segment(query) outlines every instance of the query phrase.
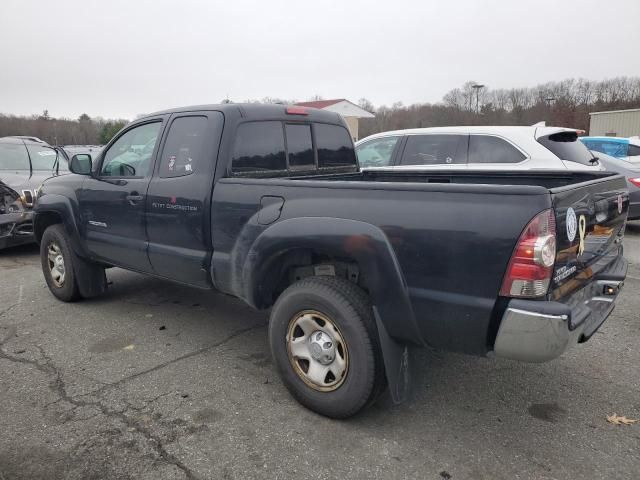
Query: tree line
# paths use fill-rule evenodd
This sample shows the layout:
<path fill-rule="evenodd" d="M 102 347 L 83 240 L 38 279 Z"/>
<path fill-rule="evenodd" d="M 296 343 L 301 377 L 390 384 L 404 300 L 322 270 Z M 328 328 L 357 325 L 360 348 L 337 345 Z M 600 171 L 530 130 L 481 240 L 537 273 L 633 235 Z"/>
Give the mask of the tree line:
<path fill-rule="evenodd" d="M 116 120 L 106 120 L 102 118 L 92 118 L 85 114 L 80 115 L 78 119 L 52 118 L 45 109 L 41 115 L 23 116 L 0 114 L 0 137 L 18 135 L 35 136 L 53 145 L 104 145 L 129 121 L 120 119 Z"/>
<path fill-rule="evenodd" d="M 550 125 L 589 130 L 589 112 L 635 108 L 640 108 L 640 77 L 618 77 L 601 81 L 592 81 L 584 79 L 569 79 L 541 84 L 530 88 L 492 89 L 473 80 L 446 93 L 439 103 L 417 103 L 406 106 L 399 102 L 389 106 L 384 105 L 377 107 L 364 97 L 357 104 L 376 115 L 371 119 L 361 119 L 359 127 L 360 138 L 382 131 L 410 128 L 464 125 L 530 125 L 544 120 Z M 54 118 L 45 110 L 41 115 L 21 116 L 0 114 L 0 136 L 21 135 L 36 136 L 53 145 L 86 144 L 106 144 L 128 121 L 123 119 L 107 120 L 99 117 L 93 118 L 84 113 L 76 119 Z M 247 100 L 251 102 L 291 104 L 296 100 L 271 97 L 265 97 L 260 100 Z M 318 94 L 309 100 L 322 100 Z M 227 98 L 220 103 L 233 103 Z"/>
<path fill-rule="evenodd" d="M 474 81 L 467 82 L 461 87 L 452 90 L 445 94 L 441 102 L 407 105 L 396 103 L 389 107 L 384 105 L 377 108 L 364 97 L 358 102 L 361 107 L 375 114 L 375 119 L 361 119 L 359 127 L 360 138 L 382 131 L 411 128 L 464 125 L 530 125 L 545 120 L 548 125 L 568 127 L 589 131 L 589 112 L 636 108 L 640 108 L 640 77 L 618 77 L 601 81 L 592 81 L 584 79 L 570 79 L 542 84 L 531 88 L 491 89 Z"/>

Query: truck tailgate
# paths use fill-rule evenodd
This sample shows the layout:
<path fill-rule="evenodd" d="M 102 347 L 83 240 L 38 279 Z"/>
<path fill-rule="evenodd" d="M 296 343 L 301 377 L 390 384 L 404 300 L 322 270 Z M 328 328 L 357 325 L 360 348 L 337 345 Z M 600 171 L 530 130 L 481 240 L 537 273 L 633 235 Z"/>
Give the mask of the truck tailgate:
<path fill-rule="evenodd" d="M 557 251 L 556 262 L 550 289 L 550 300 L 559 300 L 597 279 L 598 274 L 606 269 L 622 255 L 622 242 L 629 204 L 629 199 L 624 176 L 616 175 L 597 180 L 551 189 L 552 201 L 556 215 Z"/>

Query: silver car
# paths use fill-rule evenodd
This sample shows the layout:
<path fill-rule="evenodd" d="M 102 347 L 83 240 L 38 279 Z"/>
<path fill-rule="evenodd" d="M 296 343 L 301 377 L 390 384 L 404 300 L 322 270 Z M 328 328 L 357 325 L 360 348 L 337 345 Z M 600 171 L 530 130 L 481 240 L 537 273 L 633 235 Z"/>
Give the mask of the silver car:
<path fill-rule="evenodd" d="M 640 164 L 617 158 L 611 156 L 603 153 L 594 151 L 593 153 L 598 157 L 600 163 L 606 170 L 615 172 L 624 175 L 627 181 L 629 192 L 629 207 L 628 220 L 633 220 L 640 219 Z"/>

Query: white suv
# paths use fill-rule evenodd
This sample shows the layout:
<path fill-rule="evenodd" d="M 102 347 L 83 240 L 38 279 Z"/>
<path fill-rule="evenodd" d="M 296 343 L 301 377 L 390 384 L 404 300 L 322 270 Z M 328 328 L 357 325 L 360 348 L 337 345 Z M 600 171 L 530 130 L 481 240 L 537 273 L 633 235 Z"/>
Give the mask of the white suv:
<path fill-rule="evenodd" d="M 578 131 L 573 129 L 541 126 L 475 126 L 471 127 L 442 127 L 401 130 L 380 133 L 369 136 L 356 143 L 356 150 L 361 168 L 381 168 L 393 167 L 399 169 L 436 169 L 441 168 L 454 169 L 521 170 L 541 169 L 558 170 L 604 170 L 592 153 L 578 139 Z"/>

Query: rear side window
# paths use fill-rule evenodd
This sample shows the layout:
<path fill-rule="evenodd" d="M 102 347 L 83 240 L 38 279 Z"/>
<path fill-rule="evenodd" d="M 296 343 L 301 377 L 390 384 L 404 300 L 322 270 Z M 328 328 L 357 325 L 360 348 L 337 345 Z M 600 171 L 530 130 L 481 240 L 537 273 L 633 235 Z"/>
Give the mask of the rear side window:
<path fill-rule="evenodd" d="M 315 165 L 312 141 L 311 132 L 311 126 L 307 124 L 286 124 L 286 135 L 288 158 L 288 164 L 291 169 L 307 169 L 311 168 Z"/>
<path fill-rule="evenodd" d="M 201 171 L 205 168 L 206 160 L 203 156 L 203 148 L 205 136 L 207 129 L 207 118 L 202 116 L 177 117 L 171 124 L 162 152 L 160 166 L 160 178 L 171 178 L 189 175 L 199 170 Z"/>
<path fill-rule="evenodd" d="M 468 164 L 477 163 L 518 163 L 525 160 L 526 156 L 511 144 L 504 140 L 498 137 L 486 135 L 471 135 L 469 141 Z"/>
<path fill-rule="evenodd" d="M 315 135 L 318 160 L 318 164 L 319 168 L 328 167 L 356 166 L 356 157 L 351 137 L 346 129 L 339 126 L 319 123 L 315 125 Z"/>
<path fill-rule="evenodd" d="M 254 122 L 241 124 L 238 128 L 236 137 L 234 153 L 232 161 L 232 170 L 236 173 L 273 171 L 286 171 L 286 164 L 283 128 L 281 122 L 275 121 L 266 121 L 264 122 Z"/>
<path fill-rule="evenodd" d="M 561 132 L 538 138 L 538 142 L 548 149 L 561 160 L 570 161 L 586 165 L 593 165 L 594 156 L 584 144 L 578 140 L 577 132 Z"/>
<path fill-rule="evenodd" d="M 408 136 L 406 145 L 401 160 L 401 165 L 428 165 L 443 164 L 464 163 L 464 151 L 466 148 L 466 141 L 467 137 L 463 135 L 434 135 L 412 135 Z"/>

